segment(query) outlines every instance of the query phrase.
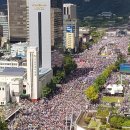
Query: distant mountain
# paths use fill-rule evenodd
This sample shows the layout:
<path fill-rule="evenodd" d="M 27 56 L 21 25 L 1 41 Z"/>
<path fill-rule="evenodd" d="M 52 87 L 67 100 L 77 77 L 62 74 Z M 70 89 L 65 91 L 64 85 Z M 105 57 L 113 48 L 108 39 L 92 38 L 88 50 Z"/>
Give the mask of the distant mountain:
<path fill-rule="evenodd" d="M 112 11 L 111 12 L 118 15 L 119 16 L 125 16 L 123 15 L 127 16 L 130 15 L 130 0 L 64 0 L 64 3 L 73 3 L 77 5 L 78 9 L 78 14 L 80 17 L 81 18 L 87 16 L 94 16 L 102 12 L 108 11 Z"/>

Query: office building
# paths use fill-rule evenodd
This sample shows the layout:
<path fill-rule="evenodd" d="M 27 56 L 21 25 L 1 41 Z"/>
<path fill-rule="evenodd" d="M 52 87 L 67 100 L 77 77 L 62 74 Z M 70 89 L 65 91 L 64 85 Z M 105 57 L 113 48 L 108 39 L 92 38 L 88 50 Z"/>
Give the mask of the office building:
<path fill-rule="evenodd" d="M 55 48 L 55 49 L 59 49 L 63 47 L 63 0 L 51 0 L 51 46 Z"/>
<path fill-rule="evenodd" d="M 38 63 L 39 59 L 38 52 L 38 47 L 32 46 L 30 47 L 28 47 L 27 50 L 27 82 L 28 80 L 27 87 L 27 95 L 28 93 L 33 101 L 34 101 L 38 99 L 38 95 L 39 81 L 39 67 Z"/>
<path fill-rule="evenodd" d="M 28 2 L 29 16 L 28 20 L 29 30 L 29 35 L 28 33 L 29 39 L 29 44 L 32 46 L 37 46 L 39 49 L 39 68 L 46 68 L 51 70 L 51 24 L 50 20 L 51 16 L 50 4 L 50 0 L 29 0 Z"/>
<path fill-rule="evenodd" d="M 14 57 L 26 58 L 27 48 L 29 45 L 27 42 L 20 42 L 18 43 L 12 44 L 11 47 L 11 56 Z"/>
<path fill-rule="evenodd" d="M 76 5 L 68 3 L 67 3 L 63 5 L 63 12 L 64 10 L 63 15 L 64 15 L 63 18 L 64 18 L 63 21 L 63 31 L 64 29 L 63 33 L 64 37 L 63 38 L 63 42 L 64 50 L 68 50 L 74 52 L 76 52 L 78 50 L 79 44 L 79 29 L 76 10 Z"/>
<path fill-rule="evenodd" d="M 58 8 L 62 10 L 63 10 L 63 0 L 51 0 L 51 8 Z"/>
<path fill-rule="evenodd" d="M 65 19 L 67 20 L 64 20 L 64 39 L 63 44 L 65 48 L 65 49 L 74 51 L 78 51 L 77 50 L 79 46 L 79 28 L 78 30 L 79 26 L 78 28 L 78 23 L 77 19 L 71 19 L 73 20 L 69 19 Z"/>
<path fill-rule="evenodd" d="M 63 4 L 63 11 L 64 19 L 77 19 L 77 9 L 76 5 L 70 3 L 67 3 Z"/>
<path fill-rule="evenodd" d="M 52 46 L 57 49 L 60 48 L 62 48 L 63 42 L 63 17 L 61 9 L 57 8 L 51 8 L 51 46 Z"/>
<path fill-rule="evenodd" d="M 10 42 L 16 43 L 17 42 L 25 42 L 27 39 L 27 5 L 26 1 L 28 0 L 9 0 L 7 1 L 8 9 L 8 15 L 9 31 L 9 38 Z"/>
<path fill-rule="evenodd" d="M 0 26 L 2 26 L 2 36 L 8 38 L 8 18 L 6 14 L 5 16 L 3 12 L 0 12 Z"/>

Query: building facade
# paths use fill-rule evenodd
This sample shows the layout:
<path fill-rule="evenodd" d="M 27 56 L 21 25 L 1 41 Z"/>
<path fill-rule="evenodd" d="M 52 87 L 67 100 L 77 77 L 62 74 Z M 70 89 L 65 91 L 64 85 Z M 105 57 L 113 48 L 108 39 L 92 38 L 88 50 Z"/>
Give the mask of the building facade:
<path fill-rule="evenodd" d="M 70 3 L 67 3 L 63 4 L 63 11 L 64 19 L 77 19 L 77 9 L 76 5 Z"/>
<path fill-rule="evenodd" d="M 9 31 L 9 38 L 10 42 L 16 43 L 17 42 L 25 42 L 27 39 L 27 2 L 26 4 L 27 0 L 9 0 L 7 1 L 8 9 L 8 15 Z"/>
<path fill-rule="evenodd" d="M 79 44 L 79 29 L 78 22 L 77 18 L 76 5 L 69 3 L 67 3 L 63 5 L 63 31 L 64 29 L 63 33 L 64 37 L 63 38 L 63 45 L 65 50 L 67 50 L 75 52 L 78 50 Z"/>
<path fill-rule="evenodd" d="M 39 60 L 38 51 L 38 47 L 35 47 L 31 46 L 33 47 L 28 47 L 27 50 L 27 83 L 28 81 L 27 86 L 27 95 L 28 93 L 33 101 L 34 99 L 34 101 L 38 99 L 38 92 L 39 82 L 38 84 L 39 80 L 39 69 L 38 60 L 39 62 L 38 58 Z"/>
<path fill-rule="evenodd" d="M 4 13 L 0 12 L 0 24 L 2 27 L 2 31 L 3 35 L 1 36 L 8 38 L 8 19 L 7 15 L 4 15 Z"/>
<path fill-rule="evenodd" d="M 65 49 L 70 50 L 77 51 L 79 44 L 79 30 L 78 23 L 77 19 L 65 19 L 64 22 L 64 37 L 63 41 Z"/>
<path fill-rule="evenodd" d="M 63 46 L 63 0 L 51 0 L 51 46 L 52 46 L 57 49 L 60 48 L 64 47 Z"/>
<path fill-rule="evenodd" d="M 51 71 L 51 24 L 50 19 L 51 19 L 50 0 L 29 0 L 28 2 L 29 16 L 28 20 L 30 21 L 28 22 L 29 28 L 29 32 L 28 37 L 29 35 L 29 41 L 30 45 L 35 46 L 37 46 L 39 49 L 39 68 L 49 68 Z"/>
<path fill-rule="evenodd" d="M 51 8 L 51 46 L 52 46 L 57 49 L 60 48 L 62 48 L 63 42 L 63 17 L 61 9 L 57 8 Z"/>

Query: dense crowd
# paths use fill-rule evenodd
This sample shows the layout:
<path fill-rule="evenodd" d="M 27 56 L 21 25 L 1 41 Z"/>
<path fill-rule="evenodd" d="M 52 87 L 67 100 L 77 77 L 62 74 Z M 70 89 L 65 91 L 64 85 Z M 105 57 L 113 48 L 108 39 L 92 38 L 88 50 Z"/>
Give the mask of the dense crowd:
<path fill-rule="evenodd" d="M 11 120 L 8 124 L 9 130 L 15 129 L 16 130 L 25 130 L 32 129 L 32 128 L 36 130 L 68 130 L 67 124 L 66 121 L 69 120 L 72 122 L 74 122 L 81 110 L 86 110 L 86 105 L 90 103 L 89 102 L 83 93 L 86 88 L 90 85 L 92 84 L 95 79 L 103 70 L 105 68 L 109 65 L 115 62 L 116 58 L 115 53 L 110 53 L 112 54 L 106 57 L 99 55 L 99 50 L 102 46 L 107 45 L 113 41 L 115 45 L 116 43 L 116 48 L 120 49 L 120 50 L 123 54 L 127 54 L 128 38 L 126 37 L 109 37 L 108 39 L 102 40 L 97 44 L 93 45 L 90 49 L 85 51 L 74 58 L 78 66 L 76 70 L 72 72 L 68 78 L 67 79 L 66 83 L 62 84 L 61 88 L 53 98 L 49 99 L 43 99 L 35 103 L 34 104 L 26 100 L 22 101 L 21 102 L 21 103 L 23 107 L 19 114 L 15 116 L 15 118 Z M 112 50 L 113 52 L 113 47 Z"/>

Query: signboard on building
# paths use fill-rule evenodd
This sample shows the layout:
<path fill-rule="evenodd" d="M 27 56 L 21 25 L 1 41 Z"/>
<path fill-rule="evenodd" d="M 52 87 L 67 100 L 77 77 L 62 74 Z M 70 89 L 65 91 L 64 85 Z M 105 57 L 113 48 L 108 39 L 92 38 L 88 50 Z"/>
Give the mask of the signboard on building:
<path fill-rule="evenodd" d="M 126 64 L 128 63 L 124 64 L 120 64 L 120 72 L 125 73 L 130 73 L 130 64 Z"/>
<path fill-rule="evenodd" d="M 66 27 L 66 32 L 73 33 L 74 31 L 74 26 L 70 26 L 72 25 Z"/>

